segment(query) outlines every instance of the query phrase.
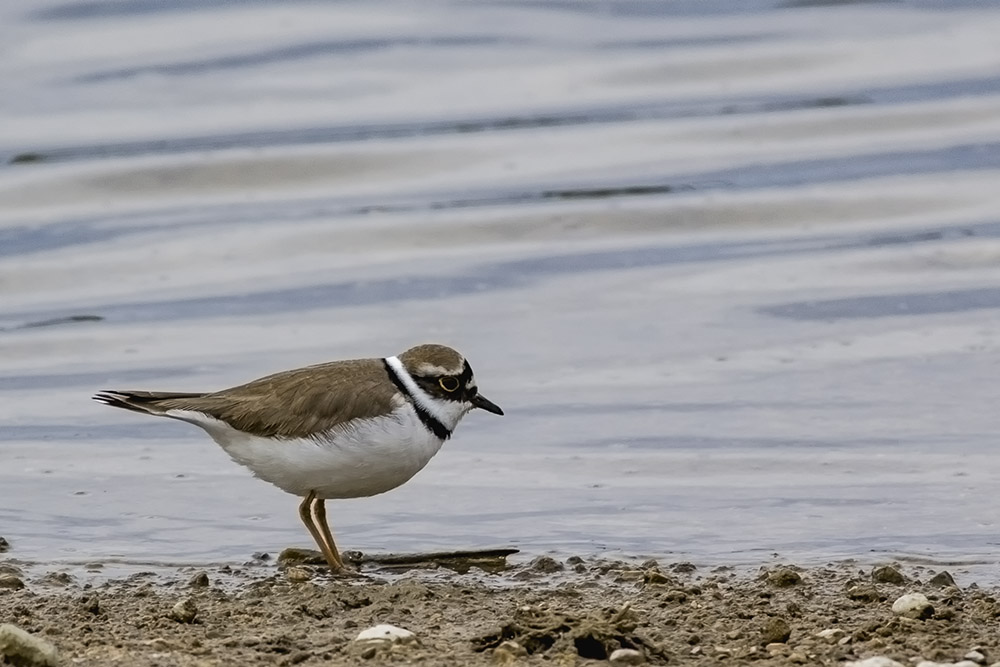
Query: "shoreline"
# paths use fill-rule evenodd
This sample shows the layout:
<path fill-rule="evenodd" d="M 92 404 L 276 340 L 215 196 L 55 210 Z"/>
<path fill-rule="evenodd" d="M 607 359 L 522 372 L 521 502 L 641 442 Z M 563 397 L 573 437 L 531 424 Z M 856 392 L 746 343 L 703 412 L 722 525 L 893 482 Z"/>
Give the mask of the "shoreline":
<path fill-rule="evenodd" d="M 785 664 L 835 665 L 881 656 L 908 665 L 926 661 L 988 665 L 1000 658 L 1000 591 L 944 570 L 896 562 L 861 568 L 855 560 L 808 567 L 769 563 L 756 571 L 728 566 L 707 567 L 684 562 L 539 557 L 501 569 L 475 562 L 453 569 L 431 558 L 415 562 L 361 564 L 361 574 L 331 577 L 323 566 L 312 565 L 314 552 L 287 549 L 276 562 L 207 568 L 179 567 L 106 578 L 102 583 L 82 583 L 79 577 L 40 565 L 20 566 L 0 560 L 0 623 L 10 623 L 57 648 L 63 661 L 84 665 L 356 664 L 361 661 L 449 665 L 506 664 L 515 662 L 569 664 L 616 657 L 612 664 Z M 356 641 L 359 633 L 386 623 L 413 633 L 412 639 Z"/>

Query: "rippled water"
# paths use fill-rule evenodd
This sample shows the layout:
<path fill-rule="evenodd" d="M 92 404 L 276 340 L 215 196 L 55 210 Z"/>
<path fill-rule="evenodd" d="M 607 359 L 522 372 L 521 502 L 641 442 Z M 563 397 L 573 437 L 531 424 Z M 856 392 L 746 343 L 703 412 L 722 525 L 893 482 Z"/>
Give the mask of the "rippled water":
<path fill-rule="evenodd" d="M 897 557 L 988 564 L 1000 557 L 996 399 L 1000 343 L 1000 7 L 991 2 L 636 1 L 580 3 L 138 2 L 8 0 L 0 8 L 0 527 L 19 558 L 59 563 L 112 558 L 160 562 L 242 561 L 251 553 L 308 543 L 292 498 L 250 477 L 194 427 L 108 410 L 88 400 L 98 388 L 204 390 L 235 384 L 266 373 L 336 358 L 387 355 L 428 339 L 453 344 L 470 357 L 484 392 L 507 410 L 507 417 L 472 414 L 429 467 L 403 488 L 376 498 L 332 503 L 331 520 L 343 548 L 403 551 L 515 544 L 530 554 L 646 554 L 714 563 Z"/>

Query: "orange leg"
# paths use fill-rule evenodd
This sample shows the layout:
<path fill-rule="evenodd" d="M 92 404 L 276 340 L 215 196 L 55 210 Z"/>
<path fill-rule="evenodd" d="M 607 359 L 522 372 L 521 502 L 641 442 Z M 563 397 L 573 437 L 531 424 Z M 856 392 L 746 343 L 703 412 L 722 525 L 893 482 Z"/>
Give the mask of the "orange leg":
<path fill-rule="evenodd" d="M 331 568 L 335 571 L 344 570 L 344 564 L 337 548 L 326 518 L 325 499 L 314 498 L 312 505 L 312 510 L 315 522 L 328 548 L 324 553 Z"/>
<path fill-rule="evenodd" d="M 317 526 L 314 518 L 311 512 L 312 505 L 317 499 L 314 492 L 311 491 L 305 498 L 299 507 L 299 512 L 300 518 L 310 533 L 331 568 L 336 571 L 343 568 L 343 564 L 335 547 L 331 549 L 324 539 L 323 534 Z M 325 523 L 325 512 L 324 514 L 324 525 Z"/>

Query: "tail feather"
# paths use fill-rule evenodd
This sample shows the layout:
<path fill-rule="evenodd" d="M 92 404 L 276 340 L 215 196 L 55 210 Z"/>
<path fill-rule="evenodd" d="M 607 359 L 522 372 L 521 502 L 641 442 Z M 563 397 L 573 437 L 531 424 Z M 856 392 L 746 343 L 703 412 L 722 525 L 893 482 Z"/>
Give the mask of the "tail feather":
<path fill-rule="evenodd" d="M 161 392 L 104 390 L 97 393 L 91 398 L 96 401 L 109 406 L 116 407 L 151 415 L 163 415 L 169 408 L 159 405 L 160 402 L 174 399 L 199 398 L 205 394 L 199 393 L 181 393 Z"/>

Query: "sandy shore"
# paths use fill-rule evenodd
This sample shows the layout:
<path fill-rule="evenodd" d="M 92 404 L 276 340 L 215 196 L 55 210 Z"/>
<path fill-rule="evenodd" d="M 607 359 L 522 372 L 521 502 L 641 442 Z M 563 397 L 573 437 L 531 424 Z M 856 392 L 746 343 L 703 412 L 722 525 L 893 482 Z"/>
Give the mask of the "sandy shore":
<path fill-rule="evenodd" d="M 55 646 L 64 662 L 82 665 L 217 665 L 403 663 L 446 665 L 529 663 L 579 664 L 586 660 L 607 660 L 619 649 L 633 649 L 616 655 L 618 665 L 640 658 L 649 664 L 837 664 L 881 655 L 911 665 L 919 659 L 953 663 L 968 657 L 980 665 L 1000 659 L 997 593 L 922 566 L 896 564 L 862 568 L 852 561 L 805 569 L 789 565 L 770 565 L 754 572 L 681 563 L 569 559 L 562 562 L 543 557 L 494 572 L 497 561 L 446 563 L 457 571 L 432 563 L 397 565 L 365 563 L 357 575 L 332 577 L 322 567 L 295 559 L 206 569 L 178 568 L 80 584 L 84 576 L 0 562 L 0 622 L 12 624 Z M 361 631 L 379 624 L 390 624 L 414 633 L 413 639 L 394 643 L 355 641 Z M 892 607 L 901 595 L 922 593 L 927 600 L 902 615 Z"/>

